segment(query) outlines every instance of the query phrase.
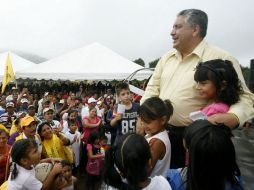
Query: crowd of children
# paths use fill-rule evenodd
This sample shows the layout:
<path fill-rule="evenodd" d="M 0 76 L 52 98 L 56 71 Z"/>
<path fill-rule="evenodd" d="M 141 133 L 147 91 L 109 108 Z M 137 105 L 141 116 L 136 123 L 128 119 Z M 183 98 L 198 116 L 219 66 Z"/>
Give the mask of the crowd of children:
<path fill-rule="evenodd" d="M 214 124 L 202 119 L 207 117 L 195 119 L 191 116 L 194 121 L 186 130 L 183 143 L 186 151 L 185 162 L 185 168 L 171 169 L 170 164 L 172 155 L 170 133 L 167 129 L 169 120 L 174 111 L 174 107 L 169 100 L 163 100 L 158 97 L 147 98 L 141 106 L 133 100 L 128 83 L 121 82 L 115 86 L 116 96 L 111 88 L 99 97 L 96 92 L 91 96 L 87 95 L 81 87 L 75 94 L 72 90 L 69 95 L 58 93 L 46 92 L 41 100 L 35 99 L 26 87 L 18 96 L 16 87 L 12 89 L 12 93 L 5 97 L 1 96 L 1 106 L 6 109 L 0 116 L 0 184 L 2 189 L 14 190 L 25 189 L 48 189 L 71 190 L 75 189 L 77 181 L 75 176 L 86 175 L 86 189 L 96 190 L 105 188 L 110 189 L 132 190 L 145 189 L 171 189 L 175 190 L 182 189 L 208 190 L 212 189 L 223 190 L 237 190 L 242 189 L 240 172 L 236 164 L 234 147 L 231 141 L 230 131 L 224 124 Z M 214 60 L 201 63 L 197 66 L 194 78 L 197 83 L 197 94 L 203 99 L 211 101 L 200 112 L 207 116 L 228 111 L 229 106 L 237 102 L 242 91 L 238 78 L 230 62 L 221 60 Z M 51 163 L 52 167 L 43 182 L 36 178 L 36 166 L 40 163 Z"/>

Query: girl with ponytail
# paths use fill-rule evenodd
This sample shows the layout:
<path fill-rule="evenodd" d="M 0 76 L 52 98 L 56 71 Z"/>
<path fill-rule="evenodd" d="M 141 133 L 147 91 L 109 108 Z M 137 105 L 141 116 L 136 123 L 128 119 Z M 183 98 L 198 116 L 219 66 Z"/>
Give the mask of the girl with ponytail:
<path fill-rule="evenodd" d="M 53 159 L 48 159 L 40 160 L 41 156 L 38 150 L 37 144 L 34 140 L 30 139 L 23 139 L 16 141 L 11 150 L 11 156 L 13 164 L 10 174 L 8 179 L 7 190 L 43 190 L 51 188 L 53 183 L 56 176 L 62 172 L 61 164 L 56 163 L 51 171 L 43 182 L 40 182 L 35 176 L 35 171 L 34 166 L 41 162 L 49 162 L 56 161 L 56 159 L 52 160 Z"/>
<path fill-rule="evenodd" d="M 108 190 L 118 189 L 121 190 L 152 190 L 159 189 L 172 190 L 169 184 L 163 176 L 156 176 L 150 179 L 151 159 L 151 154 L 148 142 L 146 140 L 143 136 L 136 134 L 127 134 L 119 138 L 119 142 L 114 146 L 112 147 L 106 152 L 104 166 L 104 174 L 103 172 L 104 181 L 108 186 Z"/>

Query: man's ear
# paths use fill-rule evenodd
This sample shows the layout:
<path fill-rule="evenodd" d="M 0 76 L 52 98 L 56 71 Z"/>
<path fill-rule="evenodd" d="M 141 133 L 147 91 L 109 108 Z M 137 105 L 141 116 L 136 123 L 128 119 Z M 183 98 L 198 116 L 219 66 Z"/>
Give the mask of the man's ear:
<path fill-rule="evenodd" d="M 195 25 L 194 27 L 193 25 L 193 37 L 196 37 L 200 35 L 200 26 L 199 25 Z"/>

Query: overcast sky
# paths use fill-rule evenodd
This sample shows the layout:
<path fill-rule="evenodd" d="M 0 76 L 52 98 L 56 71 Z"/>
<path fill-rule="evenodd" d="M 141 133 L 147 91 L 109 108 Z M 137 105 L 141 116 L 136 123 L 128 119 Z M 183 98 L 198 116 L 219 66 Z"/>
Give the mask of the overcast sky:
<path fill-rule="evenodd" d="M 89 44 L 94 42 L 98 42 L 110 48 L 114 51 L 130 60 L 140 58 L 144 59 L 147 63 L 161 56 L 172 48 L 172 43 L 170 32 L 177 13 L 183 9 L 192 8 L 196 8 L 204 10 L 208 15 L 209 19 L 208 32 L 206 40 L 210 43 L 221 47 L 232 53 L 240 62 L 243 66 L 249 66 L 250 59 L 254 59 L 254 0 L 177 0 L 173 1 L 167 0 L 0 0 L 0 52 L 6 51 L 10 50 L 37 62 L 56 57 L 69 51 Z"/>

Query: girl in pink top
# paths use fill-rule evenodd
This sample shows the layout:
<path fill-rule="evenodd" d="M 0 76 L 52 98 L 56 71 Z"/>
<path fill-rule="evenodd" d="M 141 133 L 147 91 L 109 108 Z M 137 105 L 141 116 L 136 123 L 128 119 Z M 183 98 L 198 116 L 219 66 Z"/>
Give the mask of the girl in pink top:
<path fill-rule="evenodd" d="M 88 139 L 87 150 L 88 161 L 86 165 L 87 179 L 86 183 L 87 187 L 88 190 L 93 190 L 98 188 L 95 187 L 97 187 L 101 179 L 101 174 L 103 166 L 103 161 L 104 155 L 101 151 L 100 138 L 99 133 L 95 131 L 92 131 Z"/>
<path fill-rule="evenodd" d="M 198 90 L 199 95 L 201 99 L 207 100 L 210 104 L 200 110 L 207 116 L 210 116 L 214 114 L 220 113 L 224 113 L 228 112 L 230 105 L 237 103 L 240 99 L 240 95 L 243 91 L 242 90 L 241 84 L 237 74 L 231 62 L 227 60 L 217 59 L 199 63 L 197 67 L 196 66 L 196 71 L 194 75 L 194 79 L 197 83 L 196 89 Z"/>

